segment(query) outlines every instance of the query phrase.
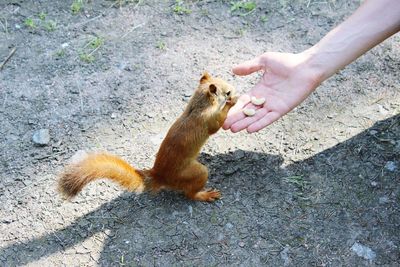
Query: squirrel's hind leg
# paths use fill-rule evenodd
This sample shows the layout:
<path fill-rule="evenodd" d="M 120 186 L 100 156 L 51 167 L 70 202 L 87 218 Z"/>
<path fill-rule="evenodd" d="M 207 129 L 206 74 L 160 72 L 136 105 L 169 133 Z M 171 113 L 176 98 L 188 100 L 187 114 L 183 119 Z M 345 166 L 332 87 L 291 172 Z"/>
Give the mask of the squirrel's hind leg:
<path fill-rule="evenodd" d="M 181 174 L 180 180 L 181 190 L 184 191 L 186 197 L 193 200 L 198 201 L 206 201 L 211 202 L 217 200 L 222 196 L 218 190 L 210 189 L 205 190 L 204 188 L 207 182 L 208 178 L 208 168 L 197 161 L 193 161 Z"/>

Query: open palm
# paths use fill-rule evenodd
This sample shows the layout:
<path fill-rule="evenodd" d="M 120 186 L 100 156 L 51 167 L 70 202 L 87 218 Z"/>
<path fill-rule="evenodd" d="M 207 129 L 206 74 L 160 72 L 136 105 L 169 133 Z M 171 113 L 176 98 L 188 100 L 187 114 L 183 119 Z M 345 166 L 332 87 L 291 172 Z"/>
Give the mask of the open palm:
<path fill-rule="evenodd" d="M 232 132 L 237 132 L 246 129 L 250 133 L 258 131 L 272 123 L 290 111 L 303 101 L 318 85 L 317 80 L 311 71 L 303 67 L 306 59 L 306 55 L 300 54 L 278 53 L 265 53 L 259 57 L 241 64 L 233 69 L 233 72 L 238 75 L 247 75 L 260 70 L 265 70 L 261 79 L 251 90 L 240 97 L 237 103 L 230 111 L 223 127 L 225 129 L 231 129 Z M 254 106 L 251 102 L 252 95 L 258 98 L 264 97 L 266 100 L 264 104 L 260 106 Z M 242 111 L 245 108 L 252 108 L 257 110 L 256 114 L 251 117 L 246 117 Z"/>

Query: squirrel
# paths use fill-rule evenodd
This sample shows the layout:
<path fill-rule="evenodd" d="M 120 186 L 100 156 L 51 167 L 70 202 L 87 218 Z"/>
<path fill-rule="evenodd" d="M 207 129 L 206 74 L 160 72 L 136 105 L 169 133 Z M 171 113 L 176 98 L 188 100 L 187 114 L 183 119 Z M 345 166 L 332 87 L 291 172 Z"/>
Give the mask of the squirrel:
<path fill-rule="evenodd" d="M 170 128 L 159 149 L 152 169 L 140 170 L 136 169 L 120 158 L 106 153 L 95 153 L 87 154 L 83 159 L 67 166 L 61 175 L 58 184 L 60 193 L 68 199 L 77 195 L 85 185 L 94 180 L 102 178 L 107 178 L 116 182 L 128 190 L 139 194 L 145 191 L 156 193 L 163 189 L 167 189 L 182 192 L 189 199 L 197 201 L 206 201 L 211 202 L 220 198 L 221 194 L 217 189 L 204 189 L 208 178 L 208 170 L 206 166 L 200 163 L 197 159 L 201 149 L 209 137 L 220 129 L 224 122 L 231 107 L 235 105 L 238 98 L 235 94 L 235 88 L 220 78 L 214 78 L 206 72 L 202 76 L 199 84 L 182 114 Z"/>

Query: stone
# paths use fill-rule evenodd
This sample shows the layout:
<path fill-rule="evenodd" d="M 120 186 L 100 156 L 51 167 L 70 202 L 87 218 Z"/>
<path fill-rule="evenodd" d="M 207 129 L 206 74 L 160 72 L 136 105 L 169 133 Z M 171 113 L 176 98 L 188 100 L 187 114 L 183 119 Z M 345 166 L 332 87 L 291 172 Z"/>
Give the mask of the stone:
<path fill-rule="evenodd" d="M 358 256 L 368 260 L 373 260 L 376 258 L 376 254 L 372 249 L 357 242 L 355 242 L 351 248 L 351 250 L 355 252 Z"/>
<path fill-rule="evenodd" d="M 290 259 L 288 255 L 289 249 L 290 248 L 287 244 L 284 249 L 280 252 L 280 256 L 283 261 L 283 266 L 288 266 L 290 263 Z"/>
<path fill-rule="evenodd" d="M 371 135 L 375 135 L 379 132 L 377 130 L 373 130 L 373 129 L 369 131 L 369 134 Z"/>
<path fill-rule="evenodd" d="M 41 129 L 34 132 L 34 133 L 32 137 L 32 141 L 37 145 L 43 146 L 48 145 L 48 144 L 50 141 L 50 136 L 49 129 Z"/>
<path fill-rule="evenodd" d="M 233 224 L 232 225 L 229 221 L 227 224 L 226 222 L 225 228 L 230 229 L 232 229 L 234 227 Z"/>
<path fill-rule="evenodd" d="M 388 161 L 385 166 L 386 169 L 392 172 L 396 170 L 397 168 L 397 167 L 395 163 L 396 162 L 390 161 Z"/>
<path fill-rule="evenodd" d="M 387 196 L 383 196 L 379 198 L 379 204 L 385 204 L 389 202 L 389 198 Z"/>

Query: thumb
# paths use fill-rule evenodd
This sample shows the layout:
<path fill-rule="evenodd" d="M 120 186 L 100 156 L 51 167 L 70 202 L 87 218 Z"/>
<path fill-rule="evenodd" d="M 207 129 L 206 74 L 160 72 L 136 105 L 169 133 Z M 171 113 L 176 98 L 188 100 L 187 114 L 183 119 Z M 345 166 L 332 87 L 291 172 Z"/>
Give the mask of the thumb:
<path fill-rule="evenodd" d="M 260 70 L 265 68 L 265 66 L 261 57 L 257 57 L 251 60 L 247 61 L 246 61 L 234 67 L 233 68 L 232 70 L 234 74 L 239 75 L 248 75 L 252 73 Z"/>

